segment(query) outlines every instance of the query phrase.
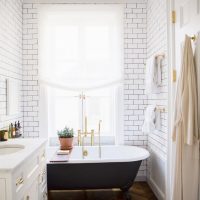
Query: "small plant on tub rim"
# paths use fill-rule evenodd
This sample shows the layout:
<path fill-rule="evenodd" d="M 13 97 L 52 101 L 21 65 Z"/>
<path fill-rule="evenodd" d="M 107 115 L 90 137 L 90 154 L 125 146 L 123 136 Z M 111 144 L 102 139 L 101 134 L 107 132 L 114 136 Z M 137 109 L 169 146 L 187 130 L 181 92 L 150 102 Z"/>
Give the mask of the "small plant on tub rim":
<path fill-rule="evenodd" d="M 63 130 L 57 131 L 58 137 L 61 138 L 73 138 L 74 136 L 74 131 L 72 127 L 71 129 L 66 126 Z"/>

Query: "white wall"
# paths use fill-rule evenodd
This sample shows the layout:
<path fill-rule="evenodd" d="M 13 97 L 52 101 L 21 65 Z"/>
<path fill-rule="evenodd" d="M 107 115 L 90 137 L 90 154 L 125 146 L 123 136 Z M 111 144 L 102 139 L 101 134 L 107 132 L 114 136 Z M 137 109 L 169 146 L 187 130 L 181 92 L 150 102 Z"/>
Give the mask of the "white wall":
<path fill-rule="evenodd" d="M 21 99 L 22 93 L 22 36 L 22 0 L 1 0 L 0 3 L 0 129 L 7 128 L 10 123 L 18 120 L 22 122 L 23 118 L 22 117 L 22 106 L 20 113 L 16 115 L 8 116 L 6 114 L 7 105 L 6 104 L 7 97 L 6 96 L 6 79 L 18 80 L 20 85 L 20 91 L 18 91 L 19 96 Z M 21 103 L 22 104 L 22 100 Z"/>
<path fill-rule="evenodd" d="M 148 95 L 148 104 L 156 104 L 167 109 L 168 101 L 168 84 L 167 86 L 168 81 L 167 44 L 167 2 L 162 0 L 148 0 L 147 7 L 147 58 L 153 55 L 161 53 L 165 53 L 165 58 L 162 63 L 161 70 L 162 68 L 162 84 L 159 89 L 159 93 L 152 95 Z M 151 185 L 154 191 L 159 197 L 159 199 L 163 199 L 165 195 L 166 162 L 167 156 L 167 137 L 168 139 L 167 116 L 168 118 L 167 112 L 162 112 L 161 117 L 161 129 L 153 132 L 148 135 L 148 148 L 151 154 L 151 158 L 149 159 L 148 166 L 148 181 Z"/>

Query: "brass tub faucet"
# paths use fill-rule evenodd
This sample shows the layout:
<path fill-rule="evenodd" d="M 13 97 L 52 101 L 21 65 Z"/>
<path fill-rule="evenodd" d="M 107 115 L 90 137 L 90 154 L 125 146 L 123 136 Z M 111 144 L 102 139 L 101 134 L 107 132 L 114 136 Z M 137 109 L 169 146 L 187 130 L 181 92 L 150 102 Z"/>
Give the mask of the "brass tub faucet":
<path fill-rule="evenodd" d="M 90 141 L 90 145 L 93 146 L 94 144 L 94 130 L 92 129 L 89 133 L 87 130 L 87 117 L 85 117 L 85 130 L 81 132 L 81 130 L 78 130 L 78 146 L 81 146 L 85 144 L 83 144 L 83 140 L 82 136 L 87 137 L 89 135 L 91 139 Z"/>
<path fill-rule="evenodd" d="M 83 158 L 87 156 L 88 155 L 88 151 L 85 148 L 85 139 L 89 134 L 90 138 L 90 146 L 94 146 L 94 140 L 95 132 L 93 128 L 89 133 L 87 130 L 87 117 L 85 117 L 85 129 L 84 131 L 78 130 L 78 146 L 82 146 L 82 156 Z M 98 126 L 98 131 L 97 135 L 98 134 L 99 143 L 98 147 L 99 145 L 99 156 L 101 159 L 101 146 L 100 135 L 101 125 L 101 121 L 100 119 Z"/>

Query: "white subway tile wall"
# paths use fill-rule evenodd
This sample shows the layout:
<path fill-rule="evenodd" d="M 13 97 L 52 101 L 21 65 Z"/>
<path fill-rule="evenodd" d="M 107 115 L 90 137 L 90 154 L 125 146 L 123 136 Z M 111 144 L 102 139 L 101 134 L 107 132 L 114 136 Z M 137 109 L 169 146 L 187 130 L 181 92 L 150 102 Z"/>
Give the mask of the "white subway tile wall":
<path fill-rule="evenodd" d="M 37 17 L 38 13 L 37 8 L 37 4 L 23 4 L 23 103 L 24 107 L 23 111 L 24 125 L 24 137 L 39 137 L 39 117 L 38 119 L 39 113 L 39 91 L 38 68 L 38 24 Z"/>
<path fill-rule="evenodd" d="M 147 1 L 138 1 L 138 3 L 125 4 L 124 15 L 124 78 L 124 127 L 124 140 L 126 145 L 134 145 L 143 147 L 147 149 L 147 135 L 141 132 L 141 128 L 143 123 L 144 117 L 144 110 L 147 103 L 147 99 L 144 90 L 144 74 L 146 58 L 146 45 L 147 31 L 146 33 L 147 25 L 147 11 L 146 9 L 147 5 Z M 146 160 L 141 166 L 138 175 L 137 179 L 143 179 L 146 175 Z"/>
<path fill-rule="evenodd" d="M 0 3 L 0 129 L 7 128 L 9 124 L 13 122 L 18 120 L 22 123 L 23 122 L 22 103 L 22 98 L 20 101 L 20 112 L 16 115 L 8 116 L 6 112 L 7 108 L 6 99 L 7 101 L 6 92 L 6 79 L 14 80 L 18 80 L 21 86 L 19 93 L 19 97 L 22 97 L 22 0 L 1 0 Z"/>
<path fill-rule="evenodd" d="M 144 66 L 146 58 L 146 39 L 147 35 L 146 30 L 146 16 L 147 12 L 146 8 L 147 2 L 146 0 L 138 0 L 139 3 L 124 4 L 124 76 L 125 80 L 124 89 L 124 104 L 125 108 L 124 113 L 124 123 L 125 121 L 124 131 L 125 145 L 135 145 L 147 148 L 147 136 L 141 132 L 141 128 L 144 116 L 144 109 L 147 103 L 147 99 L 144 93 Z M 24 121 L 24 135 L 28 137 L 39 137 L 39 120 L 38 116 L 39 104 L 39 92 L 38 69 L 38 21 L 37 17 L 38 13 L 37 9 L 39 4 L 25 3 L 23 6 L 23 99 L 24 107 L 23 111 Z M 146 162 L 144 162 L 141 167 L 138 176 L 142 177 L 146 177 Z"/>
<path fill-rule="evenodd" d="M 148 104 L 155 104 L 165 109 L 166 111 L 161 113 L 161 129 L 150 134 L 148 138 L 148 147 L 151 151 L 151 148 L 161 156 L 166 159 L 167 153 L 168 123 L 168 115 L 167 111 L 168 101 L 168 67 L 167 58 L 168 60 L 167 53 L 167 6 L 165 1 L 161 0 L 148 0 L 147 25 L 147 58 L 154 55 L 161 53 L 165 53 L 165 57 L 162 62 L 161 68 L 162 74 L 162 83 L 159 89 L 159 94 L 148 95 Z"/>
<path fill-rule="evenodd" d="M 168 101 L 168 67 L 167 58 L 168 60 L 167 51 L 167 2 L 162 0 L 148 0 L 147 7 L 147 58 L 153 55 L 161 53 L 165 53 L 165 57 L 162 63 L 161 67 L 162 75 L 162 83 L 159 89 L 159 93 L 152 95 L 148 95 L 148 104 L 156 104 L 161 107 L 165 108 L 166 111 L 161 113 L 161 126 L 160 130 L 156 130 L 148 135 L 148 148 L 152 156 L 148 161 L 147 173 L 148 181 L 153 182 L 156 191 L 159 187 L 158 193 L 162 192 L 165 193 L 165 183 L 166 173 L 165 175 L 166 166 L 161 166 L 160 162 L 166 165 L 167 155 L 168 126 L 168 115 L 167 111 Z M 152 163 L 152 158 L 154 160 Z"/>

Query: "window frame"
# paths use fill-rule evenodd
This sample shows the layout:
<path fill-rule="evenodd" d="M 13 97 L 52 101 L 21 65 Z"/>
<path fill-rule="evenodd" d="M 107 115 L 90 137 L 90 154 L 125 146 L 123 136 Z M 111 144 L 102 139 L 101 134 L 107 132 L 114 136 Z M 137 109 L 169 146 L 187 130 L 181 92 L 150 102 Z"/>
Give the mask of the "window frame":
<path fill-rule="evenodd" d="M 115 112 L 112 116 L 111 123 L 114 123 L 111 127 L 114 134 L 112 135 L 101 135 L 101 144 L 104 145 L 122 144 L 124 143 L 123 132 L 123 120 L 124 122 L 123 115 L 123 84 L 119 84 L 117 88 L 113 89 L 116 90 L 112 92 L 116 94 L 112 95 L 113 101 L 115 101 L 112 108 Z M 47 138 L 48 138 L 49 144 L 50 146 L 54 146 L 59 144 L 58 139 L 58 137 L 49 135 L 48 133 L 52 126 L 53 125 L 49 126 L 48 122 L 54 120 L 55 120 L 54 117 L 56 115 L 52 115 L 52 112 L 54 112 L 54 106 L 53 101 L 54 101 L 51 97 L 49 101 L 48 88 L 47 86 L 43 86 L 40 91 L 41 101 L 43 102 L 40 107 L 40 113 L 44 113 L 40 116 L 40 136 Z M 77 143 L 77 131 L 79 130 L 75 130 L 76 133 L 74 137 L 74 142 L 76 146 Z M 80 126 L 83 121 L 84 115 L 84 112 L 81 117 L 80 124 Z M 96 146 L 97 144 L 98 138 L 99 137 L 95 136 Z M 85 143 L 89 145 L 89 141 L 87 138 Z M 44 119 L 48 119 L 48 121 L 45 123 Z M 53 119 L 49 120 L 50 115 Z M 80 107 L 81 105 L 81 99 L 80 101 Z M 51 107 L 51 110 L 49 110 L 49 107 Z M 47 111 L 45 113 L 43 109 Z M 48 114 L 51 112 L 51 115 Z M 80 108 L 80 112 L 82 108 Z"/>

